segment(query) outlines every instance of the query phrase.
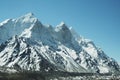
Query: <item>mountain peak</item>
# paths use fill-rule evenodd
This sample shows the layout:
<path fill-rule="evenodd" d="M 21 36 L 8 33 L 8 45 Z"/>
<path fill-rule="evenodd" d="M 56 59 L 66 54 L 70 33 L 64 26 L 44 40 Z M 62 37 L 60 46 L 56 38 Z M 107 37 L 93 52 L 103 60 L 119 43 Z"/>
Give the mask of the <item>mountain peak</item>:
<path fill-rule="evenodd" d="M 63 30 L 64 31 L 65 30 L 69 30 L 69 29 L 65 23 L 65 22 L 62 21 L 59 25 L 56 26 L 55 31 L 58 31 L 56 32 Z"/>
<path fill-rule="evenodd" d="M 26 14 L 20 17 L 25 18 L 31 19 L 32 18 L 36 18 L 33 13 L 28 13 Z"/>
<path fill-rule="evenodd" d="M 34 14 L 30 12 L 30 13 L 25 14 L 24 16 L 29 17 L 33 17 L 34 15 Z"/>
<path fill-rule="evenodd" d="M 61 26 L 66 26 L 65 22 L 63 21 L 58 25 Z"/>
<path fill-rule="evenodd" d="M 28 13 L 16 19 L 16 22 L 27 23 L 34 23 L 38 20 L 34 15 L 33 13 Z"/>

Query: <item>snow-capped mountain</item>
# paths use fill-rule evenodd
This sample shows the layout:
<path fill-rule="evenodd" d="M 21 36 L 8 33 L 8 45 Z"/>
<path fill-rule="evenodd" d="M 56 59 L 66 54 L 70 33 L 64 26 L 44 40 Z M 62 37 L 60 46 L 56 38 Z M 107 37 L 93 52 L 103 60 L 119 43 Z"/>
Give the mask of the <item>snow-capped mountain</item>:
<path fill-rule="evenodd" d="M 57 71 L 78 72 L 96 72 L 100 73 L 113 72 L 120 71 L 120 68 L 117 62 L 113 59 L 107 56 L 100 48 L 96 47 L 94 43 L 92 41 L 79 36 L 72 28 L 68 28 L 68 26 L 63 22 L 58 25 L 55 27 L 43 25 L 32 13 L 29 13 L 16 19 L 8 19 L 1 23 L 0 24 L 0 66 L 13 67 L 28 70 L 47 71 L 52 70 Z"/>

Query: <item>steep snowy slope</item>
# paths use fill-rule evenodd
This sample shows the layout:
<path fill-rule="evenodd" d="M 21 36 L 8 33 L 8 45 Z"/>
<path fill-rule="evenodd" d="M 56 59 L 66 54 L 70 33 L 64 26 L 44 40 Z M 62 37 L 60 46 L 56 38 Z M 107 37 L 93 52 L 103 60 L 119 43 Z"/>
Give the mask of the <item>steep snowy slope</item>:
<path fill-rule="evenodd" d="M 37 20 L 38 19 L 34 17 L 32 13 L 29 13 L 16 19 L 8 19 L 4 21 L 1 23 L 0 24 L 0 43 L 2 43 L 9 39 L 10 38 L 15 35 L 20 35 L 21 33 L 21 32 L 35 24 L 35 23 Z"/>
<path fill-rule="evenodd" d="M 66 24 L 62 22 L 62 23 L 56 26 L 55 28 L 51 26 L 47 26 L 43 25 L 37 18 L 36 19 L 32 13 L 29 13 L 25 15 L 16 19 L 9 19 L 5 21 L 0 24 L 0 66 L 13 67 L 28 70 L 33 70 L 42 71 L 57 70 L 71 72 L 96 72 L 100 73 L 113 72 L 120 71 L 119 66 L 116 61 L 106 55 L 101 49 L 97 48 L 93 42 L 91 40 L 85 39 L 79 36 L 73 29 L 69 29 Z"/>

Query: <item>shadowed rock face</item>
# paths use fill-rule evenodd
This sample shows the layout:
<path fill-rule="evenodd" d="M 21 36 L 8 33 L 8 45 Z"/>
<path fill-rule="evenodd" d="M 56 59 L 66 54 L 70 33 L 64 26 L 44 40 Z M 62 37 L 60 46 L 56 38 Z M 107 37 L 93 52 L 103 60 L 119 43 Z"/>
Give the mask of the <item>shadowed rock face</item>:
<path fill-rule="evenodd" d="M 0 62 L 0 66 L 12 67 L 19 66 L 19 68 L 26 70 L 45 71 L 58 71 L 77 72 L 95 72 L 102 73 L 111 72 L 115 72 L 120 70 L 119 66 L 116 61 L 106 55 L 100 48 L 96 47 L 94 43 L 91 40 L 85 39 L 79 36 L 71 29 L 70 30 L 64 22 L 63 24 L 63 22 L 55 27 L 49 26 L 47 26 L 43 25 L 37 18 L 36 19 L 32 13 L 30 13 L 16 19 L 10 19 L 5 21 L 1 23 L 0 28 Z"/>

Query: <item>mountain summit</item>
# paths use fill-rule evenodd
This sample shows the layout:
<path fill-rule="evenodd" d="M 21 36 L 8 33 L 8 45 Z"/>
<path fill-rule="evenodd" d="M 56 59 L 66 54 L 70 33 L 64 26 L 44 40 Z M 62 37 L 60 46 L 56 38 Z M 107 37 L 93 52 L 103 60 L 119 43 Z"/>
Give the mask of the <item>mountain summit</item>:
<path fill-rule="evenodd" d="M 113 59 L 107 56 L 101 49 L 96 46 L 95 45 L 92 41 L 79 36 L 73 29 L 69 29 L 67 25 L 63 22 L 55 27 L 43 25 L 32 13 L 29 13 L 16 19 L 8 19 L 0 23 L 0 66 L 11 67 L 15 68 L 16 67 L 23 70 L 27 70 L 44 71 L 51 71 L 49 70 L 56 71 L 75 72 L 95 72 L 100 73 L 115 72 L 120 71 L 120 68 L 117 62 Z"/>

